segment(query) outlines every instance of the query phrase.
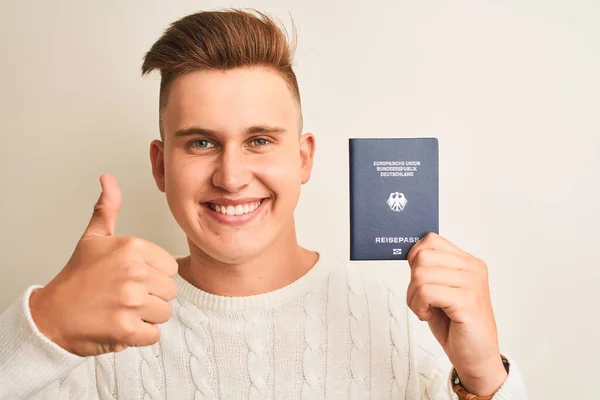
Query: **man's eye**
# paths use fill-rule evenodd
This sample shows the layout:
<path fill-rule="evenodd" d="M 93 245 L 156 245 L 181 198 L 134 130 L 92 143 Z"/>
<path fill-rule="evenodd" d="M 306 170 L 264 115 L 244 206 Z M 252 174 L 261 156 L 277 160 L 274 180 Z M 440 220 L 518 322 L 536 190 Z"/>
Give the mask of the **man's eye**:
<path fill-rule="evenodd" d="M 257 138 L 252 140 L 253 145 L 257 147 L 261 147 L 266 145 L 270 143 L 268 139 L 262 138 Z"/>
<path fill-rule="evenodd" d="M 208 140 L 204 139 L 200 139 L 192 142 L 190 144 L 191 147 L 200 148 L 210 148 L 214 147 L 214 143 L 213 143 Z"/>

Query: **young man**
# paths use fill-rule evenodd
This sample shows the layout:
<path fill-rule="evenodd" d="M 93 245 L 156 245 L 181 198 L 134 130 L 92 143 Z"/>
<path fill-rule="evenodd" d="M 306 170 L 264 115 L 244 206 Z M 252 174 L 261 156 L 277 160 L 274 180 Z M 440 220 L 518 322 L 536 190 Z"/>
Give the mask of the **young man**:
<path fill-rule="evenodd" d="M 293 214 L 302 185 L 309 180 L 315 149 L 315 136 L 303 132 L 299 89 L 291 66 L 293 50 L 280 27 L 264 14 L 233 10 L 189 15 L 174 23 L 144 56 L 143 74 L 160 69 L 160 139 L 151 142 L 150 153 L 153 175 L 176 220 L 187 236 L 191 255 L 176 259 L 158 246 L 138 238 L 113 235 L 122 198 L 116 180 L 108 174 L 101 177 L 102 191 L 90 222 L 65 268 L 47 286 L 32 286 L 0 316 L 0 399 L 189 399 L 456 399 L 455 390 L 463 398 L 526 399 L 525 389 L 515 364 L 501 357 L 484 262 L 463 251 L 438 235 L 429 234 L 414 246 L 408 256 L 413 276 L 406 295 L 394 286 L 363 275 L 362 270 L 335 261 L 324 252 L 309 251 L 297 244 Z M 425 346 L 426 338 L 418 334 L 407 306 L 428 325 L 447 356 L 439 357 Z"/>

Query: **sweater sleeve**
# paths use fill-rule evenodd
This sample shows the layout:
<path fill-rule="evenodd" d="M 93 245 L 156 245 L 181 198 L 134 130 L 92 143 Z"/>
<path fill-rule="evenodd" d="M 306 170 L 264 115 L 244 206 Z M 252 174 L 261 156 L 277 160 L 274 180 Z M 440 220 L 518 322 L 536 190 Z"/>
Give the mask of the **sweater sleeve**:
<path fill-rule="evenodd" d="M 448 358 L 428 327 L 427 323 L 418 320 L 414 314 L 410 317 L 413 340 L 416 344 L 415 348 L 415 355 L 422 396 L 422 400 L 457 400 L 458 396 L 452 392 L 452 376 L 454 369 Z M 505 354 L 503 354 L 508 360 L 510 365 L 508 377 L 501 387 L 493 396 L 492 400 L 528 400 L 523 378 L 516 362 Z"/>
<path fill-rule="evenodd" d="M 86 358 L 68 352 L 47 338 L 39 331 L 32 318 L 29 306 L 29 299 L 32 292 L 42 286 L 35 285 L 30 287 L 0 315 L 0 400 L 11 399 L 9 400 L 30 399 L 35 394 L 52 383 L 67 375 L 79 365 L 83 363 Z"/>

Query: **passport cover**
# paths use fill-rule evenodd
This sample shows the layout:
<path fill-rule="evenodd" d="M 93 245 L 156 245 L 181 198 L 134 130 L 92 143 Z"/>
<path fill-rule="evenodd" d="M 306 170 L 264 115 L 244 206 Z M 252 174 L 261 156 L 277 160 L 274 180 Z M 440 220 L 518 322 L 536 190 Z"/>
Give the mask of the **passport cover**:
<path fill-rule="evenodd" d="M 350 260 L 405 260 L 410 248 L 428 232 L 439 233 L 439 159 L 438 140 L 434 138 L 349 138 L 350 204 Z"/>

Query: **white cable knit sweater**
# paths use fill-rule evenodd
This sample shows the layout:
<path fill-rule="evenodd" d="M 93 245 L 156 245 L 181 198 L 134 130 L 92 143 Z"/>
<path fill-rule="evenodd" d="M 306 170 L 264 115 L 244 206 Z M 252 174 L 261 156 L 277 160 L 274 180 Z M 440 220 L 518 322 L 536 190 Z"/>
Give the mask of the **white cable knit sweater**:
<path fill-rule="evenodd" d="M 451 366 L 425 324 L 417 320 L 405 305 L 405 293 L 393 287 L 393 282 L 385 283 L 362 272 L 359 268 L 339 262 L 321 253 L 319 261 L 308 273 L 288 286 L 269 293 L 246 297 L 222 297 L 203 292 L 178 276 L 174 277 L 179 287 L 178 297 L 171 302 L 173 314 L 170 320 L 161 326 L 161 339 L 157 344 L 96 357 L 80 357 L 67 352 L 40 334 L 31 318 L 28 301 L 31 291 L 41 286 L 32 286 L 0 316 L 0 400 L 33 399 L 251 399 L 399 399 L 456 399 L 450 388 Z M 493 400 L 525 400 L 526 392 L 517 365 L 511 361 L 509 377 Z"/>

